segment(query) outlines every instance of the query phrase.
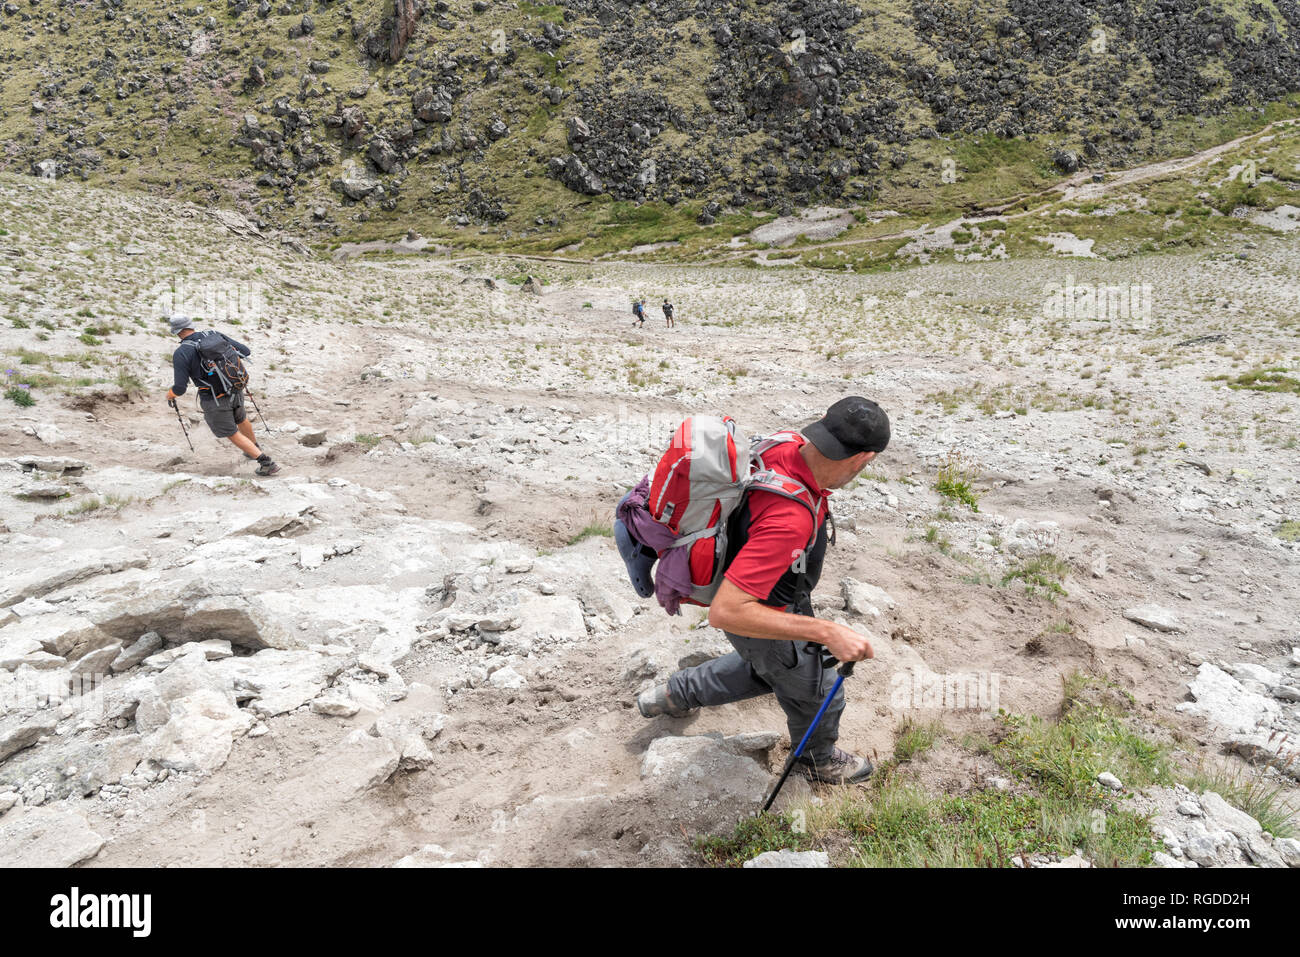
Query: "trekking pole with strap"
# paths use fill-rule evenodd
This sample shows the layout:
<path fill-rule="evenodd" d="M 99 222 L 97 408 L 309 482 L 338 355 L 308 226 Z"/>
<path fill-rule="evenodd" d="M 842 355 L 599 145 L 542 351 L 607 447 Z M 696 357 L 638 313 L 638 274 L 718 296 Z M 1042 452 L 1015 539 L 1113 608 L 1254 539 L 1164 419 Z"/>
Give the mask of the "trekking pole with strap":
<path fill-rule="evenodd" d="M 838 675 L 833 687 L 821 705 L 812 722 L 795 749 L 788 758 L 781 776 L 762 808 L 763 813 L 770 809 L 797 761 L 802 754 L 811 736 L 831 702 L 839 691 L 846 677 L 852 674 L 855 662 L 845 662 L 838 670 Z"/>
<path fill-rule="evenodd" d="M 249 389 L 245 388 L 244 392 L 251 402 L 258 417 L 261 420 L 264 430 L 268 432 L 272 431 L 267 424 L 253 395 Z"/>
<path fill-rule="evenodd" d="M 176 412 L 178 420 L 192 452 L 196 451 L 190 439 L 188 429 L 180 412 L 178 405 L 174 399 L 169 399 L 168 404 Z"/>

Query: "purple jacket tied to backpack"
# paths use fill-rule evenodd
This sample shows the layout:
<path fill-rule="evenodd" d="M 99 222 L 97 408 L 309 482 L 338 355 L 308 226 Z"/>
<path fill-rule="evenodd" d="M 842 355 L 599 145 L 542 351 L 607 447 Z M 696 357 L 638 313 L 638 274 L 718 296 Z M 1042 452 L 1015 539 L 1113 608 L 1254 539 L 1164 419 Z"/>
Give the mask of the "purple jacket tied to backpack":
<path fill-rule="evenodd" d="M 679 607 L 682 599 L 691 596 L 692 590 L 688 549 L 670 547 L 678 538 L 666 525 L 652 519 L 647 507 L 650 482 L 648 474 L 616 507 L 616 524 L 621 521 L 632 538 L 631 546 L 638 549 L 641 544 L 661 555 L 654 573 L 654 594 L 661 605 L 670 616 L 680 614 Z M 634 563 L 644 567 L 638 569 L 643 574 L 656 559 L 647 555 L 623 554 L 631 575 Z M 620 541 L 620 551 L 624 552 L 624 545 Z"/>

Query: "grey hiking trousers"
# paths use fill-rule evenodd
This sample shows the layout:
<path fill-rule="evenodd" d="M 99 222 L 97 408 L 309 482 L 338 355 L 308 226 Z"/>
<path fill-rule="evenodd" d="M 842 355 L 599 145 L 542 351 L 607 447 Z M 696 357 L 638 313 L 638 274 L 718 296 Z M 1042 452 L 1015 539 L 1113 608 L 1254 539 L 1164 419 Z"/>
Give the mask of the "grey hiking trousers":
<path fill-rule="evenodd" d="M 835 679 L 834 666 L 823 667 L 822 645 L 800 641 L 756 639 L 723 632 L 736 651 L 673 674 L 669 680 L 669 694 L 675 703 L 691 708 L 721 705 L 772 693 L 785 713 L 793 749 L 806 732 Z M 827 709 L 802 755 L 819 764 L 830 759 L 837 739 L 840 719 L 846 702 L 842 686 Z"/>

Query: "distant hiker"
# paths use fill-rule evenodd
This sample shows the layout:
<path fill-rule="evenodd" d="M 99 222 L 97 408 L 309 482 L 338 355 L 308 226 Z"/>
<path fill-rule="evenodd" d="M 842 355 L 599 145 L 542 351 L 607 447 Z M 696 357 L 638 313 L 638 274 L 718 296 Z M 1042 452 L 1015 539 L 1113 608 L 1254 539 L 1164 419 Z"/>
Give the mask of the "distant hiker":
<path fill-rule="evenodd" d="M 827 527 L 829 490 L 844 487 L 889 444 L 890 426 L 886 413 L 873 401 L 855 395 L 835 402 L 823 418 L 798 432 L 779 432 L 749 449 L 750 480 L 725 524 L 725 538 L 713 545 L 684 517 L 676 528 L 667 528 L 665 515 L 707 514 L 719 485 L 707 485 L 709 475 L 746 474 L 744 462 L 715 462 L 717 449 L 733 449 L 734 421 L 696 417 L 683 424 L 652 479 L 650 475 L 619 504 L 616 539 L 636 589 L 645 598 L 653 591 L 671 614 L 683 598 L 709 604 L 708 624 L 723 630 L 735 651 L 676 673 L 639 696 L 637 704 L 642 716 L 683 716 L 696 708 L 720 705 L 772 693 L 786 715 L 792 746 L 807 732 L 835 679 L 835 662 L 852 662 L 874 657 L 869 640 L 847 626 L 814 617 L 810 596 L 820 577 L 828 541 Z M 829 705 L 796 766 L 806 777 L 826 784 L 862 781 L 874 771 L 870 760 L 835 747 L 845 699 L 841 688 Z M 703 548 L 704 565 L 723 569 L 707 587 L 694 572 L 695 550 Z M 690 477 L 679 476 L 672 455 L 690 459 Z M 652 582 L 648 574 L 657 554 L 660 568 Z M 662 509 L 657 515 L 648 509 L 647 501 Z"/>
<path fill-rule="evenodd" d="M 666 297 L 662 307 L 666 322 L 666 326 L 669 328 L 674 328 L 673 314 L 674 308 L 671 302 Z"/>
<path fill-rule="evenodd" d="M 251 423 L 246 418 L 243 393 L 248 378 L 240 358 L 252 354 L 248 347 L 216 331 L 195 332 L 191 318 L 181 315 L 166 317 L 172 332 L 181 338 L 182 343 L 173 353 L 174 384 L 166 395 L 170 405 L 187 391 L 189 382 L 193 381 L 198 391 L 200 407 L 209 428 L 217 438 L 227 438 L 249 458 L 258 461 L 257 475 L 273 476 L 281 469 L 256 443 Z"/>
<path fill-rule="evenodd" d="M 637 327 L 643 327 L 645 320 L 644 300 L 634 300 L 633 307 L 634 321 L 633 325 Z"/>

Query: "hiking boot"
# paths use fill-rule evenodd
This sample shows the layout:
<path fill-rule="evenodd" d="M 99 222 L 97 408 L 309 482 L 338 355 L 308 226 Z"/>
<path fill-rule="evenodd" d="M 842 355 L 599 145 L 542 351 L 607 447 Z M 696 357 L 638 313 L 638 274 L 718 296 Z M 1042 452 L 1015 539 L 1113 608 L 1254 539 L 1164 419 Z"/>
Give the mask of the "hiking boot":
<path fill-rule="evenodd" d="M 662 715 L 667 715 L 673 717 L 682 717 L 692 713 L 695 709 L 682 708 L 675 705 L 668 694 L 668 683 L 664 682 L 641 693 L 637 699 L 637 707 L 643 717 L 650 718 Z"/>
<path fill-rule="evenodd" d="M 259 463 L 256 473 L 259 476 L 267 477 L 275 475 L 280 471 L 280 467 L 275 463 L 269 457 L 264 455 L 262 458 L 258 459 Z"/>
<path fill-rule="evenodd" d="M 798 762 L 799 770 L 811 781 L 827 784 L 844 784 L 860 782 L 868 778 L 875 770 L 869 759 L 835 748 L 830 759 L 818 763 L 807 757 L 801 757 Z"/>

